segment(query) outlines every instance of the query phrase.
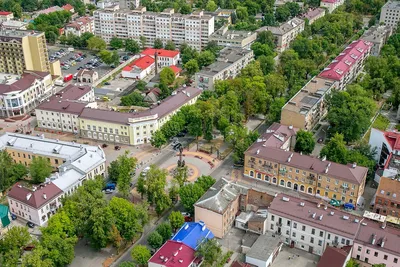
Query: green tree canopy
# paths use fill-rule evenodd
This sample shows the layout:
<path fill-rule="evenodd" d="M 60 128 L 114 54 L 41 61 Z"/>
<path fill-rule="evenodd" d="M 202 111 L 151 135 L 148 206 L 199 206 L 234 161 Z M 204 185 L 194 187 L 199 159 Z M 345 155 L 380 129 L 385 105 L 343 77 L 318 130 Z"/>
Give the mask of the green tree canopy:
<path fill-rule="evenodd" d="M 117 49 L 121 49 L 123 47 L 124 43 L 124 41 L 123 40 L 119 38 L 114 36 L 114 38 L 113 36 L 109 43 L 110 47 L 117 50 Z"/>
<path fill-rule="evenodd" d="M 149 246 L 155 250 L 156 250 L 162 246 L 163 242 L 163 237 L 156 231 L 154 231 L 148 236 L 147 241 Z"/>
<path fill-rule="evenodd" d="M 195 74 L 195 73 L 199 71 L 199 66 L 197 60 L 193 59 L 190 59 L 184 66 L 184 68 L 190 77 L 191 76 Z"/>
<path fill-rule="evenodd" d="M 160 73 L 160 82 L 166 84 L 166 85 L 170 85 L 174 82 L 175 78 L 175 74 L 174 71 L 170 68 L 168 67 L 166 67 L 162 69 Z"/>
<path fill-rule="evenodd" d="M 131 256 L 133 260 L 134 263 L 138 266 L 147 266 L 147 263 L 150 258 L 151 258 L 151 254 L 149 250 L 146 246 L 140 245 L 135 245 L 131 252 Z"/>
<path fill-rule="evenodd" d="M 170 239 L 172 234 L 172 228 L 170 223 L 168 222 L 162 222 L 156 229 L 156 231 L 161 235 L 163 239 L 163 243 Z"/>
<path fill-rule="evenodd" d="M 87 40 L 87 45 L 88 49 L 93 50 L 102 50 L 106 49 L 106 42 L 102 39 L 99 37 L 94 36 Z"/>
<path fill-rule="evenodd" d="M 136 54 L 140 51 L 140 47 L 137 41 L 132 39 L 125 39 L 125 51 L 128 52 L 135 54 Z"/>
<path fill-rule="evenodd" d="M 185 221 L 185 219 L 181 212 L 177 211 L 172 211 L 170 215 L 169 216 L 169 221 L 171 225 L 171 227 L 175 230 L 179 229 L 184 223 Z"/>
<path fill-rule="evenodd" d="M 33 158 L 29 167 L 30 175 L 34 183 L 42 183 L 46 180 L 45 179 L 49 177 L 53 169 L 51 165 L 49 160 L 46 158 L 38 156 L 34 157 L 36 158 Z"/>
<path fill-rule="evenodd" d="M 174 42 L 170 40 L 166 42 L 165 49 L 168 50 L 172 50 L 172 51 L 176 50 L 176 47 Z"/>
<path fill-rule="evenodd" d="M 198 257 L 202 257 L 205 264 L 212 267 L 215 262 L 218 262 L 222 255 L 222 251 L 221 246 L 218 242 L 216 238 L 212 238 L 214 239 L 207 239 L 203 242 L 200 245 L 197 250 L 195 254 Z"/>
<path fill-rule="evenodd" d="M 314 149 L 315 145 L 315 141 L 312 133 L 304 130 L 299 130 L 296 135 L 296 141 L 294 150 L 297 152 L 301 152 L 308 155 L 309 154 L 311 154 Z"/>
<path fill-rule="evenodd" d="M 155 39 L 154 43 L 153 48 L 158 49 L 162 49 L 164 46 L 162 40 L 157 38 L 158 39 Z"/>

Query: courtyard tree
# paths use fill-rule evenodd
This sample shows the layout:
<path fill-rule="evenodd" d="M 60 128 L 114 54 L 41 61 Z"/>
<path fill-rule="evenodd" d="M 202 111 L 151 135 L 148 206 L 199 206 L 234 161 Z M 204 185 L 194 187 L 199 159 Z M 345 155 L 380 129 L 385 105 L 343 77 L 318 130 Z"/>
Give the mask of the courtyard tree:
<path fill-rule="evenodd" d="M 165 48 L 167 50 L 172 50 L 172 51 L 176 50 L 176 47 L 174 42 L 170 40 L 169 39 L 166 43 Z"/>
<path fill-rule="evenodd" d="M 154 231 L 148 236 L 147 241 L 150 247 L 151 247 L 155 250 L 156 250 L 162 246 L 163 242 L 163 237 L 156 231 Z"/>
<path fill-rule="evenodd" d="M 22 253 L 24 247 L 32 241 L 32 238 L 26 227 L 15 226 L 10 228 L 4 235 L 2 239 L 0 239 L 0 262 L 2 266 L 17 266 L 18 261 Z"/>
<path fill-rule="evenodd" d="M 222 251 L 221 246 L 218 242 L 216 238 L 212 238 L 214 239 L 207 239 L 203 242 L 200 245 L 197 250 L 195 254 L 198 257 L 202 257 L 204 261 L 204 263 L 208 266 L 213 266 L 215 262 L 216 262 L 220 259 L 222 255 Z"/>
<path fill-rule="evenodd" d="M 157 49 L 161 49 L 163 48 L 163 44 L 162 40 L 157 38 L 158 39 L 155 39 L 154 43 L 153 48 Z"/>
<path fill-rule="evenodd" d="M 102 50 L 106 49 L 107 46 L 105 41 L 99 37 L 94 36 L 87 40 L 87 45 L 88 49 L 93 50 Z"/>
<path fill-rule="evenodd" d="M 346 164 L 347 162 L 347 149 L 345 144 L 343 135 L 341 134 L 336 133 L 330 140 L 323 148 L 320 153 L 321 158 L 322 157 L 326 157 L 326 159 L 334 162 L 342 164 Z"/>
<path fill-rule="evenodd" d="M 132 179 L 131 177 L 135 170 L 137 162 L 137 159 L 129 156 L 129 151 L 125 151 L 125 153 L 117 158 L 119 168 L 119 172 L 117 182 L 118 191 L 125 197 L 127 197 L 129 193 L 131 180 Z"/>
<path fill-rule="evenodd" d="M 185 65 L 184 63 L 184 68 L 186 71 L 189 77 L 190 77 L 195 74 L 195 73 L 199 71 L 199 66 L 197 60 L 193 59 L 190 59 Z"/>
<path fill-rule="evenodd" d="M 114 38 L 113 36 L 109 43 L 110 47 L 117 50 L 122 48 L 124 44 L 124 41 L 123 40 L 119 38 L 114 36 Z"/>
<path fill-rule="evenodd" d="M 188 184 L 184 186 L 179 189 L 179 195 L 181 202 L 185 209 L 187 211 L 192 214 L 194 213 L 194 205 L 197 201 L 204 193 L 204 191 L 202 187 L 198 184 L 194 183 L 195 184 Z"/>
<path fill-rule="evenodd" d="M 156 231 L 161 235 L 163 239 L 163 243 L 170 239 L 172 234 L 172 228 L 170 223 L 168 222 L 162 222 L 156 229 Z"/>
<path fill-rule="evenodd" d="M 184 224 L 185 220 L 185 219 L 181 212 L 177 211 L 172 211 L 170 215 L 169 216 L 169 221 L 174 231 L 175 231 L 181 227 Z"/>
<path fill-rule="evenodd" d="M 136 54 L 140 51 L 140 47 L 137 41 L 132 39 L 126 39 L 125 42 L 125 51 L 128 52 L 135 54 Z"/>
<path fill-rule="evenodd" d="M 34 183 L 42 183 L 46 180 L 45 179 L 49 177 L 53 169 L 48 159 L 40 156 L 36 156 L 31 162 L 30 166 L 29 167 L 30 175 Z"/>
<path fill-rule="evenodd" d="M 297 152 L 301 152 L 308 155 L 311 154 L 314 149 L 315 145 L 315 141 L 312 133 L 304 130 L 299 130 L 296 135 L 296 141 L 294 150 Z"/>
<path fill-rule="evenodd" d="M 151 145 L 159 149 L 161 149 L 161 147 L 167 143 L 167 140 L 164 134 L 161 130 L 158 130 L 154 132 L 150 141 Z"/>
<path fill-rule="evenodd" d="M 146 246 L 142 245 L 135 245 L 131 252 L 131 256 L 133 260 L 133 261 L 136 265 L 137 266 L 147 266 L 148 261 L 151 257 L 151 254 L 149 250 Z"/>
<path fill-rule="evenodd" d="M 175 78 L 175 74 L 173 70 L 171 68 L 167 67 L 165 68 L 163 68 L 160 73 L 160 83 L 163 83 L 167 85 L 171 85 L 174 82 Z"/>

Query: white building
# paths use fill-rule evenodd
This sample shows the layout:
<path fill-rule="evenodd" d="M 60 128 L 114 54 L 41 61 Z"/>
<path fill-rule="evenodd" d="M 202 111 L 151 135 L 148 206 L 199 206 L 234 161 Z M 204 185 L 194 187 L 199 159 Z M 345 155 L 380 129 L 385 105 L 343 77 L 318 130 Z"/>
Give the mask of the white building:
<path fill-rule="evenodd" d="M 57 131 L 79 133 L 79 121 L 78 117 L 85 107 L 96 107 L 94 91 L 90 86 L 76 85 L 70 84 L 55 95 L 40 105 L 36 109 L 36 115 L 39 128 Z"/>
<path fill-rule="evenodd" d="M 289 48 L 290 44 L 296 37 L 299 34 L 304 30 L 305 24 L 304 20 L 303 20 L 296 17 L 276 27 L 274 26 L 265 26 L 255 31 L 258 33 L 265 31 L 271 31 L 272 33 L 276 38 L 276 49 L 278 52 L 282 52 Z"/>
<path fill-rule="evenodd" d="M 140 4 L 140 0 L 119 0 L 119 5 L 120 9 L 134 9 L 138 8 Z"/>
<path fill-rule="evenodd" d="M 0 22 L 9 21 L 13 19 L 14 17 L 12 12 L 2 11 L 0 11 Z"/>
<path fill-rule="evenodd" d="M 156 56 L 157 58 L 157 68 L 161 69 L 161 68 L 165 67 L 174 66 L 178 65 L 180 62 L 180 54 L 179 50 L 172 51 L 170 50 L 160 49 L 148 48 L 141 52 L 141 56 L 149 56 L 156 60 Z"/>
<path fill-rule="evenodd" d="M 250 49 L 252 43 L 253 44 L 254 43 L 257 37 L 257 33 L 255 32 L 245 31 L 231 30 L 230 31 L 228 26 L 225 26 L 220 29 L 216 31 L 209 37 L 209 41 L 213 41 L 217 42 L 218 45 L 226 47 L 234 47 L 246 49 Z"/>
<path fill-rule="evenodd" d="M 95 35 L 109 42 L 113 36 L 124 39 L 130 38 L 140 42 L 140 36 L 146 37 L 146 46 L 153 46 L 155 40 L 160 39 L 165 43 L 171 39 L 177 46 L 186 43 L 200 51 L 208 42 L 208 38 L 214 31 L 214 16 L 205 15 L 202 11 L 188 15 L 175 14 L 173 9 L 167 9 L 160 13 L 151 12 L 147 12 L 146 8 L 142 7 L 134 10 L 119 10 L 115 11 L 103 10 L 94 11 L 95 25 Z"/>
<path fill-rule="evenodd" d="M 350 214 L 339 209 L 334 208 L 321 204 L 283 194 L 279 194 L 272 202 L 268 211 L 268 231 L 281 236 L 282 241 L 289 245 L 321 256 L 327 246 L 335 246 L 340 247 L 347 246 L 351 246 L 363 221 L 363 218 Z"/>
<path fill-rule="evenodd" d="M 1 115 L 3 117 L 10 117 L 26 115 L 38 105 L 55 93 L 55 91 L 51 74 L 47 72 L 30 71 L 26 71 L 21 75 L 0 74 L 0 93 L 1 97 L 0 101 Z"/>
<path fill-rule="evenodd" d="M 6 21 L 0 22 L 0 24 L 3 29 L 18 30 L 26 30 L 27 27 L 29 23 L 15 20 L 10 20 Z"/>
<path fill-rule="evenodd" d="M 241 70 L 245 67 L 254 59 L 254 55 L 252 50 L 237 48 L 226 47 L 220 51 L 220 55 L 217 61 L 206 67 L 203 67 L 199 72 L 195 74 L 195 82 L 196 86 L 205 90 L 210 90 L 214 89 L 214 83 L 218 80 L 224 80 L 233 78 L 240 74 Z"/>
<path fill-rule="evenodd" d="M 47 158 L 56 171 L 51 177 L 47 178 L 45 183 L 33 186 L 19 182 L 14 185 L 8 194 L 8 201 L 11 212 L 17 216 L 29 221 L 40 226 L 44 225 L 48 220 L 57 210 L 62 205 L 61 198 L 74 192 L 86 179 L 92 179 L 97 175 L 104 175 L 105 171 L 105 155 L 101 148 L 93 146 L 83 145 L 72 142 L 67 142 L 39 137 L 24 135 L 7 133 L 0 137 L 0 141 L 1 149 L 5 149 L 15 161 L 28 165 L 33 158 L 39 156 Z"/>
<path fill-rule="evenodd" d="M 371 27 L 366 31 L 365 31 L 361 38 L 362 39 L 369 42 L 373 44 L 371 51 L 371 55 L 374 56 L 379 56 L 381 50 L 393 32 L 393 28 L 392 26 L 384 25 L 376 25 Z"/>
<path fill-rule="evenodd" d="M 263 267 L 270 267 L 273 263 L 274 260 L 278 255 L 281 250 L 283 244 L 277 237 L 270 233 L 266 233 L 265 235 L 260 235 L 249 251 L 246 254 L 246 263 L 252 264 L 252 266 Z"/>
<path fill-rule="evenodd" d="M 65 35 L 67 35 L 72 34 L 80 37 L 84 32 L 94 33 L 94 18 L 92 17 L 80 17 L 65 26 Z"/>
<path fill-rule="evenodd" d="M 398 23 L 400 19 L 400 2 L 398 1 L 390 0 L 381 8 L 380 21 L 380 23 L 384 23 L 386 25 L 394 27 L 397 27 Z"/>
<path fill-rule="evenodd" d="M 340 6 L 344 4 L 345 1 L 343 0 L 322 0 L 320 3 L 320 7 L 327 8 L 329 14 L 330 13 L 331 13 Z"/>
<path fill-rule="evenodd" d="M 152 72 L 155 68 L 155 61 L 152 57 L 148 56 L 143 56 L 129 64 L 128 66 L 124 67 L 121 73 L 121 76 L 125 78 L 130 78 L 140 80 L 144 79 L 147 76 L 152 73 Z"/>

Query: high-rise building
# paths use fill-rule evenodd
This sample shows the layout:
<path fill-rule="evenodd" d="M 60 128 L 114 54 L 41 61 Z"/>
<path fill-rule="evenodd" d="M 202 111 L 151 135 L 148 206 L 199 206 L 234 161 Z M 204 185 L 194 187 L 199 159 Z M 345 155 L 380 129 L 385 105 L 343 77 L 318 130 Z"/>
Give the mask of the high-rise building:
<path fill-rule="evenodd" d="M 184 15 L 174 12 L 174 9 L 167 9 L 160 13 L 151 12 L 147 12 L 145 7 L 141 7 L 134 10 L 119 10 L 115 11 L 105 10 L 99 10 L 94 12 L 95 24 L 95 35 L 100 37 L 108 42 L 114 37 L 125 39 L 130 38 L 139 42 L 141 37 L 145 37 L 147 46 L 152 46 L 157 38 L 165 42 L 172 41 L 178 46 L 185 43 L 199 50 L 206 46 L 209 37 L 214 31 L 214 17 L 209 15 L 205 15 L 202 11 L 196 12 L 189 15 Z"/>
<path fill-rule="evenodd" d="M 45 34 L 43 32 L 39 32 L 27 30 L 0 30 L 0 72 L 14 74 L 22 74 L 25 70 L 45 72 L 52 72 L 51 64 L 49 61 L 48 52 L 46 44 Z"/>
<path fill-rule="evenodd" d="M 400 21 L 400 1 L 396 1 L 390 0 L 381 8 L 380 21 L 380 23 L 385 23 L 383 24 L 391 26 L 395 27 L 397 26 L 399 21 Z"/>

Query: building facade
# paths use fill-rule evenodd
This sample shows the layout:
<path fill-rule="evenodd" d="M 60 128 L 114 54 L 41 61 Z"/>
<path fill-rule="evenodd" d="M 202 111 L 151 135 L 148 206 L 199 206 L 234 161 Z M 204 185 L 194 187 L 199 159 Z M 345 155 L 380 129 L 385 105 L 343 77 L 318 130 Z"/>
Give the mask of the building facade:
<path fill-rule="evenodd" d="M 338 90 L 344 90 L 345 86 L 354 80 L 358 75 L 362 69 L 366 60 L 370 54 L 373 44 L 360 38 L 359 40 L 354 41 L 341 52 L 318 76 L 318 77 L 338 82 Z"/>
<path fill-rule="evenodd" d="M 121 76 L 125 78 L 130 78 L 138 80 L 142 80 L 143 79 L 152 73 L 155 69 L 155 61 L 152 57 L 145 55 L 135 60 L 131 63 L 123 68 L 122 73 L 121 71 Z"/>
<path fill-rule="evenodd" d="M 195 82 L 196 86 L 205 90 L 214 90 L 214 83 L 218 80 L 223 80 L 235 78 L 241 71 L 245 67 L 254 59 L 254 55 L 252 50 L 237 48 L 226 47 L 221 50 L 217 61 L 206 67 L 203 67 L 199 72 L 195 74 Z"/>
<path fill-rule="evenodd" d="M 282 109 L 280 122 L 285 125 L 292 125 L 297 128 L 304 129 L 308 131 L 312 130 L 315 126 L 327 113 L 327 104 L 325 100 L 333 90 L 337 89 L 338 82 L 326 80 L 318 77 L 314 77 L 284 105 Z"/>
<path fill-rule="evenodd" d="M 248 31 L 243 31 L 231 30 L 230 31 L 228 26 L 225 26 L 220 29 L 216 31 L 209 37 L 209 41 L 215 41 L 219 46 L 228 47 L 233 47 L 245 49 L 250 49 L 252 43 L 254 43 L 257 37 L 257 33 Z"/>
<path fill-rule="evenodd" d="M 332 199 L 338 200 L 344 203 L 351 203 L 354 205 L 360 201 L 363 193 L 368 169 L 355 164 L 351 165 L 344 165 L 332 162 L 302 154 L 283 150 L 275 147 L 269 147 L 264 140 L 258 139 L 245 153 L 244 172 L 244 176 L 273 185 L 283 187 L 306 194 L 318 197 L 328 201 Z"/>
<path fill-rule="evenodd" d="M 308 21 L 309 26 L 319 19 L 325 16 L 325 9 L 323 8 L 311 8 L 313 9 L 309 9 L 308 12 L 307 12 L 300 17 L 303 19 L 307 19 Z"/>
<path fill-rule="evenodd" d="M 27 115 L 38 105 L 55 93 L 55 91 L 51 74 L 47 72 L 25 71 L 21 76 L 13 75 L 1 75 L 0 92 L 1 96 L 0 104 L 2 117 L 11 117 Z"/>
<path fill-rule="evenodd" d="M 369 42 L 373 44 L 371 51 L 371 55 L 374 56 L 379 56 L 381 50 L 384 45 L 392 34 L 393 32 L 393 28 L 392 26 L 384 25 L 376 25 L 371 27 L 366 31 L 365 31 L 361 38 L 362 39 Z"/>
<path fill-rule="evenodd" d="M 214 31 L 214 16 L 205 15 L 202 11 L 186 15 L 175 13 L 173 9 L 167 9 L 160 13 L 151 12 L 147 12 L 146 8 L 142 7 L 134 10 L 109 11 L 105 10 L 99 10 L 94 12 L 95 24 L 95 35 L 100 37 L 108 42 L 115 36 L 124 39 L 133 39 L 139 42 L 142 35 L 146 38 L 146 46 L 152 47 L 156 39 L 160 39 L 165 43 L 168 41 L 172 41 L 178 46 L 184 43 L 199 50 L 206 46 L 209 37 Z"/>
<path fill-rule="evenodd" d="M 13 20 L 14 17 L 12 12 L 2 11 L 0 11 L 0 22 L 8 21 Z"/>
<path fill-rule="evenodd" d="M 320 3 L 320 7 L 325 8 L 327 9 L 329 13 L 331 13 L 340 6 L 344 4 L 345 1 L 343 0 L 322 0 Z"/>
<path fill-rule="evenodd" d="M 180 62 L 180 54 L 179 50 L 171 51 L 172 50 L 159 49 L 147 48 L 141 52 L 141 56 L 147 56 L 152 57 L 156 62 L 157 60 L 157 66 L 158 70 L 161 70 L 161 68 L 166 67 L 174 66 L 179 64 Z"/>
<path fill-rule="evenodd" d="M 381 177 L 377 191 L 376 190 L 376 195 L 374 207 L 374 212 L 383 215 L 390 215 L 394 217 L 400 217 L 400 178 L 394 177 L 390 178 L 386 177 Z M 399 197 L 396 196 L 399 195 Z"/>
<path fill-rule="evenodd" d="M 122 9 L 135 9 L 139 7 L 140 5 L 140 0 L 119 0 L 119 8 Z"/>
<path fill-rule="evenodd" d="M 386 3 L 381 9 L 380 19 L 380 23 L 382 23 L 385 25 L 391 26 L 395 28 L 398 24 L 400 19 L 399 15 L 400 13 L 400 2 L 398 1 L 391 0 L 387 2 Z"/>
<path fill-rule="evenodd" d="M 255 31 L 258 33 L 264 31 L 271 31 L 272 33 L 276 38 L 276 49 L 278 52 L 282 52 L 289 48 L 290 44 L 296 37 L 299 34 L 304 30 L 305 24 L 304 20 L 296 17 L 284 23 L 277 27 L 271 26 L 265 26 Z"/>
<path fill-rule="evenodd" d="M 80 37 L 83 33 L 87 32 L 90 33 L 94 33 L 94 18 L 92 17 L 80 17 L 65 26 L 65 35 L 67 35 L 72 34 Z"/>

